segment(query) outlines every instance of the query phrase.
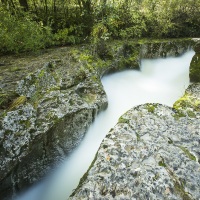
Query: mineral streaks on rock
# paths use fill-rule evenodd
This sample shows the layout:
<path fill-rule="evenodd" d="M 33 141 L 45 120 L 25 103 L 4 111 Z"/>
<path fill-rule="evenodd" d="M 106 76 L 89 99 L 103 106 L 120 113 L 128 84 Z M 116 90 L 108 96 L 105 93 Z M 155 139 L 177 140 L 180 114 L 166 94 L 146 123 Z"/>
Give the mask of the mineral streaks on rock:
<path fill-rule="evenodd" d="M 190 108 L 195 114 L 195 118 L 188 115 L 177 117 L 179 111 L 163 105 L 157 104 L 145 104 L 134 108 L 125 113 L 119 120 L 118 124 L 109 132 L 99 148 L 97 155 L 91 168 L 85 175 L 80 182 L 79 186 L 69 199 L 71 200 L 86 199 L 118 199 L 122 200 L 137 199 L 200 199 L 200 143 L 200 107 Z M 200 83 L 189 87 L 189 89 L 185 92 L 190 94 L 190 98 L 193 97 L 193 101 L 198 101 L 200 92 Z M 196 93 L 192 97 L 192 91 Z"/>

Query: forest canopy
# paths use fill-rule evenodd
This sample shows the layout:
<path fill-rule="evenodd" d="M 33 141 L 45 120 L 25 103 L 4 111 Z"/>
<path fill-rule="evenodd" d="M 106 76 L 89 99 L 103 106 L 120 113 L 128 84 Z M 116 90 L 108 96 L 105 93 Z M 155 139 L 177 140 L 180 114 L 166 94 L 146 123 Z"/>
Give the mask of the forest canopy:
<path fill-rule="evenodd" d="M 0 5 L 0 53 L 14 52 L 31 51 L 51 46 L 59 45 L 74 44 L 85 42 L 97 42 L 101 40 L 105 41 L 115 39 L 127 39 L 150 38 L 169 38 L 192 37 L 200 37 L 200 0 L 110 0 L 35 0 L 1 0 Z"/>

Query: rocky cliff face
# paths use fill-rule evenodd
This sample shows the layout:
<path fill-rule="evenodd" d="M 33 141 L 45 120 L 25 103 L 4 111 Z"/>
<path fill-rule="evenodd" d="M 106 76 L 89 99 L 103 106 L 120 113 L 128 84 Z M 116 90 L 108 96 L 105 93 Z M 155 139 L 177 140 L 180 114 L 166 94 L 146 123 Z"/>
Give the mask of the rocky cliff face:
<path fill-rule="evenodd" d="M 113 71 L 117 71 L 126 68 L 139 68 L 139 63 L 141 58 L 157 57 L 180 54 L 196 43 L 190 40 L 174 42 L 172 46 L 170 41 L 155 42 L 143 44 L 137 42 L 110 44 L 99 49 L 95 53 L 83 48 L 73 50 L 66 53 L 64 48 L 61 48 L 56 57 L 48 55 L 46 60 L 52 60 L 46 64 L 40 65 L 45 61 L 39 57 L 33 59 L 41 60 L 39 65 L 35 60 L 32 69 L 16 67 L 10 68 L 9 74 L 6 66 L 3 72 L 5 80 L 0 76 L 0 160 L 0 197 L 3 199 L 10 199 L 10 195 L 30 184 L 38 180 L 55 167 L 73 148 L 77 146 L 84 136 L 87 129 L 92 122 L 99 111 L 105 109 L 107 105 L 106 95 L 100 81 L 100 77 L 104 74 Z M 172 109 L 157 105 L 158 108 L 166 109 L 169 116 L 172 112 Z M 153 112 L 145 112 L 149 114 L 153 116 Z M 20 70 L 27 73 L 19 74 Z M 101 50 L 106 47 L 106 51 Z M 130 159 L 126 157 L 120 159 Z M 112 195 L 116 196 L 115 191 Z M 193 111 L 189 114 L 193 115 Z M 64 61 L 63 57 L 67 58 Z M 138 139 L 136 138 L 136 144 Z"/>
<path fill-rule="evenodd" d="M 159 104 L 145 104 L 131 109 L 121 116 L 117 124 L 106 136 L 101 144 L 92 164 L 80 181 L 79 185 L 69 199 L 128 199 L 200 199 L 199 187 L 200 183 L 200 83 L 194 83 L 188 87 L 184 96 L 177 101 L 172 108 Z M 199 43 L 197 39 L 194 49 L 196 53 L 192 59 L 190 77 L 193 77 L 192 70 L 198 70 L 200 66 L 198 61 Z M 142 50 L 144 57 L 152 57 L 152 54 L 147 54 Z M 194 75 L 199 78 L 192 80 L 198 82 L 200 75 L 198 74 Z M 148 49 L 148 45 L 142 48 Z M 155 55 L 159 56 L 158 51 Z M 150 43 L 150 47 L 154 46 Z"/>
<path fill-rule="evenodd" d="M 98 151 L 95 159 L 91 167 L 82 179 L 79 186 L 73 194 L 70 199 L 124 199 L 200 199 L 200 194 L 199 188 L 200 182 L 200 84 L 194 84 L 187 89 L 184 97 L 174 104 L 176 109 L 157 104 L 145 104 L 134 108 L 130 110 L 122 116 L 116 126 L 107 134 Z"/>
<path fill-rule="evenodd" d="M 193 39 L 197 42 L 196 43 L 194 46 L 195 55 L 193 56 L 190 66 L 190 80 L 193 82 L 200 82 L 200 40 L 198 39 Z"/>
<path fill-rule="evenodd" d="M 91 77 L 84 72 L 77 71 L 73 78 L 64 74 L 65 68 L 61 69 L 56 69 L 56 64 L 52 63 L 48 63 L 44 67 L 29 75 L 24 79 L 18 82 L 16 92 L 20 95 L 2 115 L 0 135 L 0 158 L 1 162 L 0 169 L 0 196 L 3 197 L 11 194 L 29 184 L 34 182 L 42 177 L 65 157 L 71 151 L 77 146 L 82 139 L 87 129 L 92 122 L 99 111 L 106 108 L 107 104 L 106 96 L 101 84 L 100 80 L 92 81 Z M 63 75 L 59 72 L 61 70 Z M 77 77 L 78 82 L 75 81 Z"/>
<path fill-rule="evenodd" d="M 141 46 L 140 54 L 142 58 L 156 58 L 169 57 L 171 56 L 176 57 L 181 55 L 194 46 L 195 41 L 191 40 L 170 40 L 172 41 L 166 40 L 161 41 L 163 42 L 158 41 L 150 42 L 150 41 L 143 44 Z"/>

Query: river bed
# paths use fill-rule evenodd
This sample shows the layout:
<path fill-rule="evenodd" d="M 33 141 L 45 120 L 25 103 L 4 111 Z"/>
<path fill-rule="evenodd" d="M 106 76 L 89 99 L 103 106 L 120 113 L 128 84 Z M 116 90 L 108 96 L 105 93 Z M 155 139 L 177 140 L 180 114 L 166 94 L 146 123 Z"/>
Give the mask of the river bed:
<path fill-rule="evenodd" d="M 102 79 L 102 83 L 106 92 L 108 100 L 108 108 L 100 113 L 88 130 L 82 142 L 54 173 L 50 175 L 40 183 L 32 187 L 27 191 L 19 196 L 16 200 L 66 200 L 78 184 L 80 179 L 87 170 L 97 151 L 101 142 L 110 129 L 115 125 L 122 114 L 134 106 L 146 103 L 161 103 L 169 106 L 173 106 L 173 103 L 184 94 L 185 90 L 189 84 L 189 66 L 194 52 L 190 51 L 177 58 L 155 59 L 143 59 L 141 62 L 141 71 L 133 70 L 128 70 L 104 76 Z"/>

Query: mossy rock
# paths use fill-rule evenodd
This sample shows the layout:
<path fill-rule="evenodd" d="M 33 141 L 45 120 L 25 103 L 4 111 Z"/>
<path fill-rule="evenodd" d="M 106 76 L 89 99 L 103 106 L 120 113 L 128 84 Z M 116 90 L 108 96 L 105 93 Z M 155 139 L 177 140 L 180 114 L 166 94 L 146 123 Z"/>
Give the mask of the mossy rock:
<path fill-rule="evenodd" d="M 200 53 L 196 53 L 193 57 L 190 65 L 190 81 L 195 82 L 200 82 Z"/>
<path fill-rule="evenodd" d="M 194 50 L 196 53 L 200 53 L 200 42 L 197 42 L 194 46 Z"/>
<path fill-rule="evenodd" d="M 121 116 L 118 121 L 118 123 L 125 123 L 129 124 L 129 119 L 126 119 Z"/>
<path fill-rule="evenodd" d="M 179 146 L 179 147 L 190 160 L 192 160 L 196 161 L 196 157 L 191 153 L 190 152 L 188 149 L 182 146 Z"/>
<path fill-rule="evenodd" d="M 9 93 L 0 92 L 0 109 L 7 109 L 11 103 L 15 98 L 17 98 L 18 95 L 14 92 L 7 92 Z"/>
<path fill-rule="evenodd" d="M 189 108 L 193 108 L 193 109 L 198 111 L 199 110 L 200 102 L 199 100 L 188 93 L 186 91 L 185 95 L 175 102 L 173 107 L 178 110 L 180 109 Z"/>
<path fill-rule="evenodd" d="M 113 55 L 109 47 L 106 43 L 106 42 L 101 40 L 101 41 L 96 44 L 95 46 L 95 50 L 97 54 L 99 57 L 100 58 L 103 60 L 112 59 L 113 57 Z"/>
<path fill-rule="evenodd" d="M 27 98 L 25 96 L 21 96 L 17 98 L 16 98 L 9 107 L 8 111 L 9 109 L 9 111 L 13 110 L 19 106 L 23 104 L 27 101 Z"/>
<path fill-rule="evenodd" d="M 148 111 L 149 112 L 154 113 L 155 109 L 157 106 L 158 105 L 151 104 L 147 104 L 146 107 Z"/>

